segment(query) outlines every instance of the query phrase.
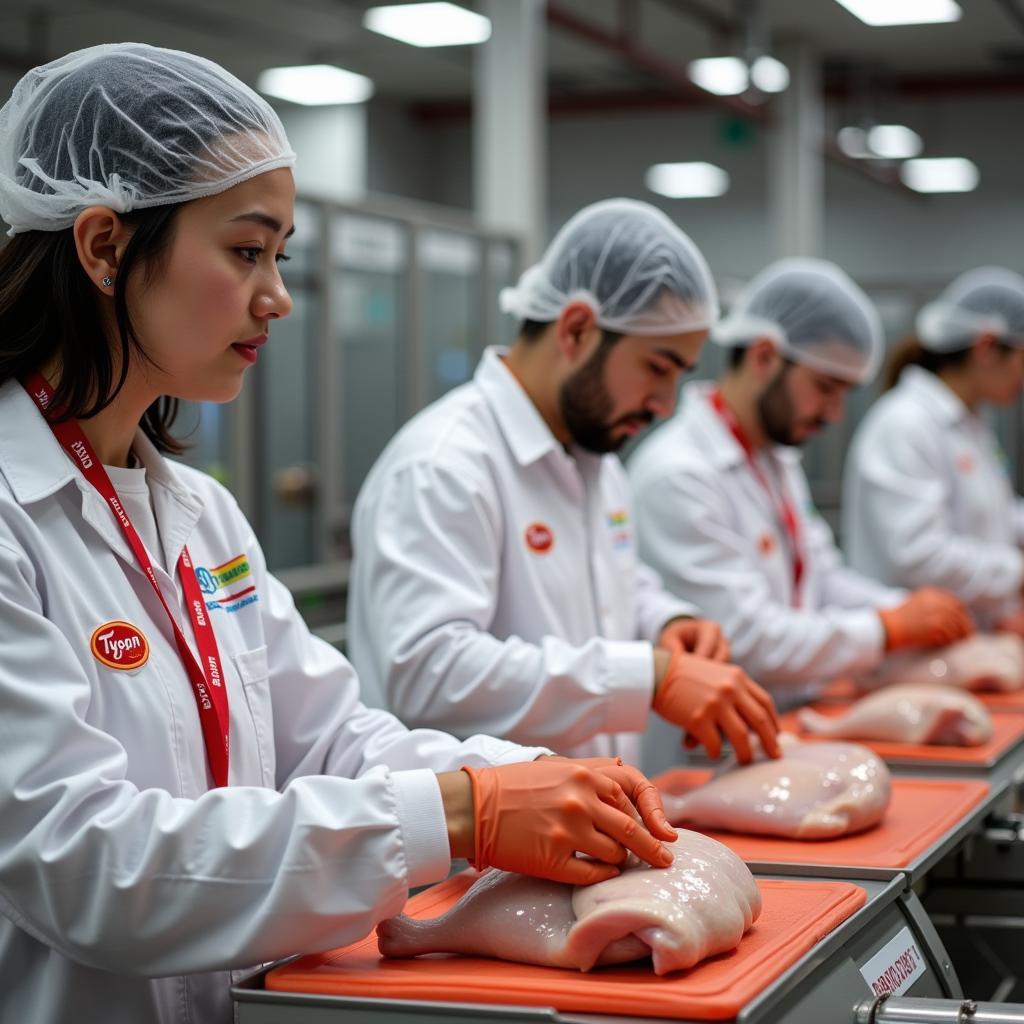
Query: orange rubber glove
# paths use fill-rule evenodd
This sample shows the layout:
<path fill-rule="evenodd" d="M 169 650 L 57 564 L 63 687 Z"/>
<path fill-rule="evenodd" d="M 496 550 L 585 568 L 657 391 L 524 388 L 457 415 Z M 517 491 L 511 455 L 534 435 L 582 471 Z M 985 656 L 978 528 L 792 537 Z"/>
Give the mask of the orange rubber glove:
<path fill-rule="evenodd" d="M 623 762 L 621 758 L 601 757 L 566 759 L 553 755 L 560 760 L 569 760 L 595 770 L 616 782 L 635 807 L 643 823 L 654 836 L 666 841 L 675 841 L 678 837 L 676 830 L 670 825 L 666 817 L 660 792 L 640 770 Z"/>
<path fill-rule="evenodd" d="M 664 648 L 671 652 L 688 653 L 719 662 L 729 662 L 731 655 L 730 646 L 717 622 L 711 620 L 682 618 L 672 620 L 664 627 L 659 637 L 657 646 Z"/>
<path fill-rule="evenodd" d="M 573 884 L 587 885 L 616 876 L 630 851 L 654 867 L 667 867 L 673 856 L 634 816 L 637 809 L 619 782 L 605 773 L 612 771 L 647 781 L 636 769 L 612 764 L 597 768 L 569 760 L 546 758 L 536 761 L 482 769 L 462 766 L 471 779 L 473 792 L 475 856 L 469 861 L 479 870 L 492 867 Z M 575 857 L 577 852 L 595 859 L 591 861 Z"/>
<path fill-rule="evenodd" d="M 878 611 L 886 633 L 886 650 L 893 651 L 915 646 L 928 647 L 944 646 L 971 635 L 975 627 L 968 611 L 961 601 L 952 594 L 936 588 L 921 588 L 916 590 L 899 606 Z"/>
<path fill-rule="evenodd" d="M 652 707 L 660 716 L 684 729 L 703 745 L 710 757 L 718 757 L 721 751 L 723 735 L 729 740 L 740 764 L 750 763 L 753 754 L 748 731 L 753 730 L 757 734 L 766 753 L 773 759 L 782 755 L 777 736 L 780 726 L 772 697 L 735 665 L 725 665 L 689 654 L 673 653 L 655 691 Z"/>
<path fill-rule="evenodd" d="M 995 627 L 998 632 L 1002 632 L 1013 633 L 1024 638 L 1024 610 L 1019 610 L 999 621 Z"/>

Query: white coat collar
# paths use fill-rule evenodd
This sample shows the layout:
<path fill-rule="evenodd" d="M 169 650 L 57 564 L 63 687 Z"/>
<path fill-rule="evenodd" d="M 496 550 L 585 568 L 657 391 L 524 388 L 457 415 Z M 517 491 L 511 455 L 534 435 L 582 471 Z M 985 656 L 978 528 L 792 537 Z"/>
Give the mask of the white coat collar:
<path fill-rule="evenodd" d="M 15 499 L 21 506 L 43 500 L 73 482 L 81 491 L 83 516 L 119 554 L 134 563 L 134 557 L 107 505 L 67 456 L 34 403 L 18 381 L 9 381 L 0 388 L 0 470 L 10 486 Z M 202 499 L 184 483 L 171 462 L 160 455 L 143 431 L 138 429 L 131 449 L 146 469 L 161 535 L 165 564 L 173 566 L 203 509 Z"/>
<path fill-rule="evenodd" d="M 486 399 L 513 454 L 519 464 L 525 467 L 539 460 L 552 451 L 561 451 L 562 447 L 528 395 L 502 360 L 508 349 L 490 346 L 485 351 L 474 375 L 474 381 Z"/>
<path fill-rule="evenodd" d="M 919 366 L 909 365 L 901 372 L 898 384 L 899 390 L 914 396 L 941 421 L 948 424 L 954 424 L 972 416 L 971 412 L 958 396 L 935 374 Z"/>
<path fill-rule="evenodd" d="M 696 445 L 712 465 L 719 469 L 731 469 L 746 464 L 746 454 L 726 424 L 714 409 L 710 399 L 718 384 L 712 381 L 695 381 L 684 385 L 681 414 L 688 423 L 693 435 L 689 443 Z M 773 457 L 786 464 L 799 464 L 803 455 L 799 448 L 781 445 L 774 445 L 767 449 Z"/>

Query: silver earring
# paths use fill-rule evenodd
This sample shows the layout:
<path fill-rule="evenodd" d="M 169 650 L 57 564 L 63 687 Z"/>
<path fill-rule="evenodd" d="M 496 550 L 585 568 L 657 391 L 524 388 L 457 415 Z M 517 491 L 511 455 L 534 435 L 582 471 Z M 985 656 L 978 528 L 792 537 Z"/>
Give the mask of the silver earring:
<path fill-rule="evenodd" d="M 113 283 L 113 278 L 108 275 L 102 278 L 101 282 L 102 286 L 106 287 L 110 287 Z"/>

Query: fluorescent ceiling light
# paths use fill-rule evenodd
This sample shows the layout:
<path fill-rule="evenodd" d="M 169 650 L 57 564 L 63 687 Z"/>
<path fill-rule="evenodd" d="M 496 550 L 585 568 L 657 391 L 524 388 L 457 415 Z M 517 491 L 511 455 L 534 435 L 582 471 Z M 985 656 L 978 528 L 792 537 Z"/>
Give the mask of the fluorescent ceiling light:
<path fill-rule="evenodd" d="M 872 155 L 867 146 L 866 133 L 861 127 L 847 126 L 840 129 L 837 134 L 837 142 L 840 149 L 846 156 L 857 159 L 866 158 Z"/>
<path fill-rule="evenodd" d="M 693 82 L 707 91 L 717 95 L 739 95 L 747 90 L 749 83 L 748 69 L 744 61 L 737 57 L 718 57 L 693 60 L 688 67 L 688 75 Z"/>
<path fill-rule="evenodd" d="M 299 66 L 271 68 L 260 73 L 257 84 L 259 91 L 267 95 L 304 105 L 333 105 L 363 103 L 373 95 L 374 85 L 371 79 L 335 66 L 322 64 Z"/>
<path fill-rule="evenodd" d="M 908 160 L 901 165 L 900 176 L 905 184 L 916 191 L 929 193 L 968 192 L 975 189 L 979 181 L 979 172 L 977 166 L 966 158 L 954 157 L 950 158 L 922 158 Z"/>
<path fill-rule="evenodd" d="M 961 18 L 962 11 L 956 0 L 836 0 L 847 10 L 862 21 L 871 26 L 884 26 L 955 22 Z"/>
<path fill-rule="evenodd" d="M 872 154 L 879 157 L 889 159 L 906 159 L 918 156 L 923 147 L 922 139 L 916 132 L 902 125 L 893 124 L 891 125 L 876 125 L 867 132 L 866 143 Z"/>
<path fill-rule="evenodd" d="M 789 87 L 790 75 L 787 66 L 775 58 L 768 55 L 762 55 L 753 62 L 750 69 L 750 79 L 754 86 L 762 92 L 767 93 L 779 93 L 784 91 Z"/>
<path fill-rule="evenodd" d="M 371 30 L 417 47 L 429 47 L 476 44 L 485 42 L 491 36 L 491 24 L 488 18 L 449 2 L 426 2 L 374 7 L 364 13 L 363 26 Z"/>
<path fill-rule="evenodd" d="M 645 176 L 645 184 L 651 191 L 670 198 L 707 198 L 720 196 L 728 190 L 730 182 L 729 173 L 715 165 L 705 162 L 658 163 L 649 168 Z"/>

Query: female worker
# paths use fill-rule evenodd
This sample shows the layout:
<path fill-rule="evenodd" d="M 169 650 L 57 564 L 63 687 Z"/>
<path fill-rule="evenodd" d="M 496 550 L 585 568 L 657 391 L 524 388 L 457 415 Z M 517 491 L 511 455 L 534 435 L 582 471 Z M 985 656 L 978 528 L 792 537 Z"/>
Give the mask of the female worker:
<path fill-rule="evenodd" d="M 857 569 L 888 584 L 908 587 L 937 586 L 953 592 L 968 605 L 981 629 L 1002 629 L 1024 635 L 1021 591 L 1024 580 L 1024 506 L 1011 487 L 997 440 L 983 418 L 986 405 L 1006 406 L 1018 399 L 1024 379 L 1024 278 L 1002 268 L 980 268 L 961 275 L 917 317 L 917 338 L 895 354 L 889 383 L 897 385 L 870 410 L 858 428 L 846 463 L 842 526 L 850 561 Z"/>
<path fill-rule="evenodd" d="M 348 943 L 402 908 L 408 888 L 445 878 L 452 856 L 572 882 L 612 876 L 629 849 L 655 865 L 672 860 L 656 838 L 634 823 L 634 805 L 660 838 L 672 838 L 654 790 L 638 771 L 609 761 L 576 763 L 480 735 L 462 743 L 438 731 L 408 731 L 392 716 L 360 705 L 356 676 L 341 655 L 309 634 L 283 586 L 267 574 L 259 544 L 229 493 L 205 476 L 162 458 L 180 449 L 169 432 L 176 400 L 228 401 L 236 395 L 273 322 L 292 308 L 277 269 L 293 222 L 293 157 L 278 118 L 262 99 L 219 67 L 193 55 L 121 43 L 80 51 L 28 73 L 0 113 L 0 213 L 14 236 L 0 253 L 0 981 L 0 1021 L 228 1021 L 228 971 L 288 954 Z"/>

